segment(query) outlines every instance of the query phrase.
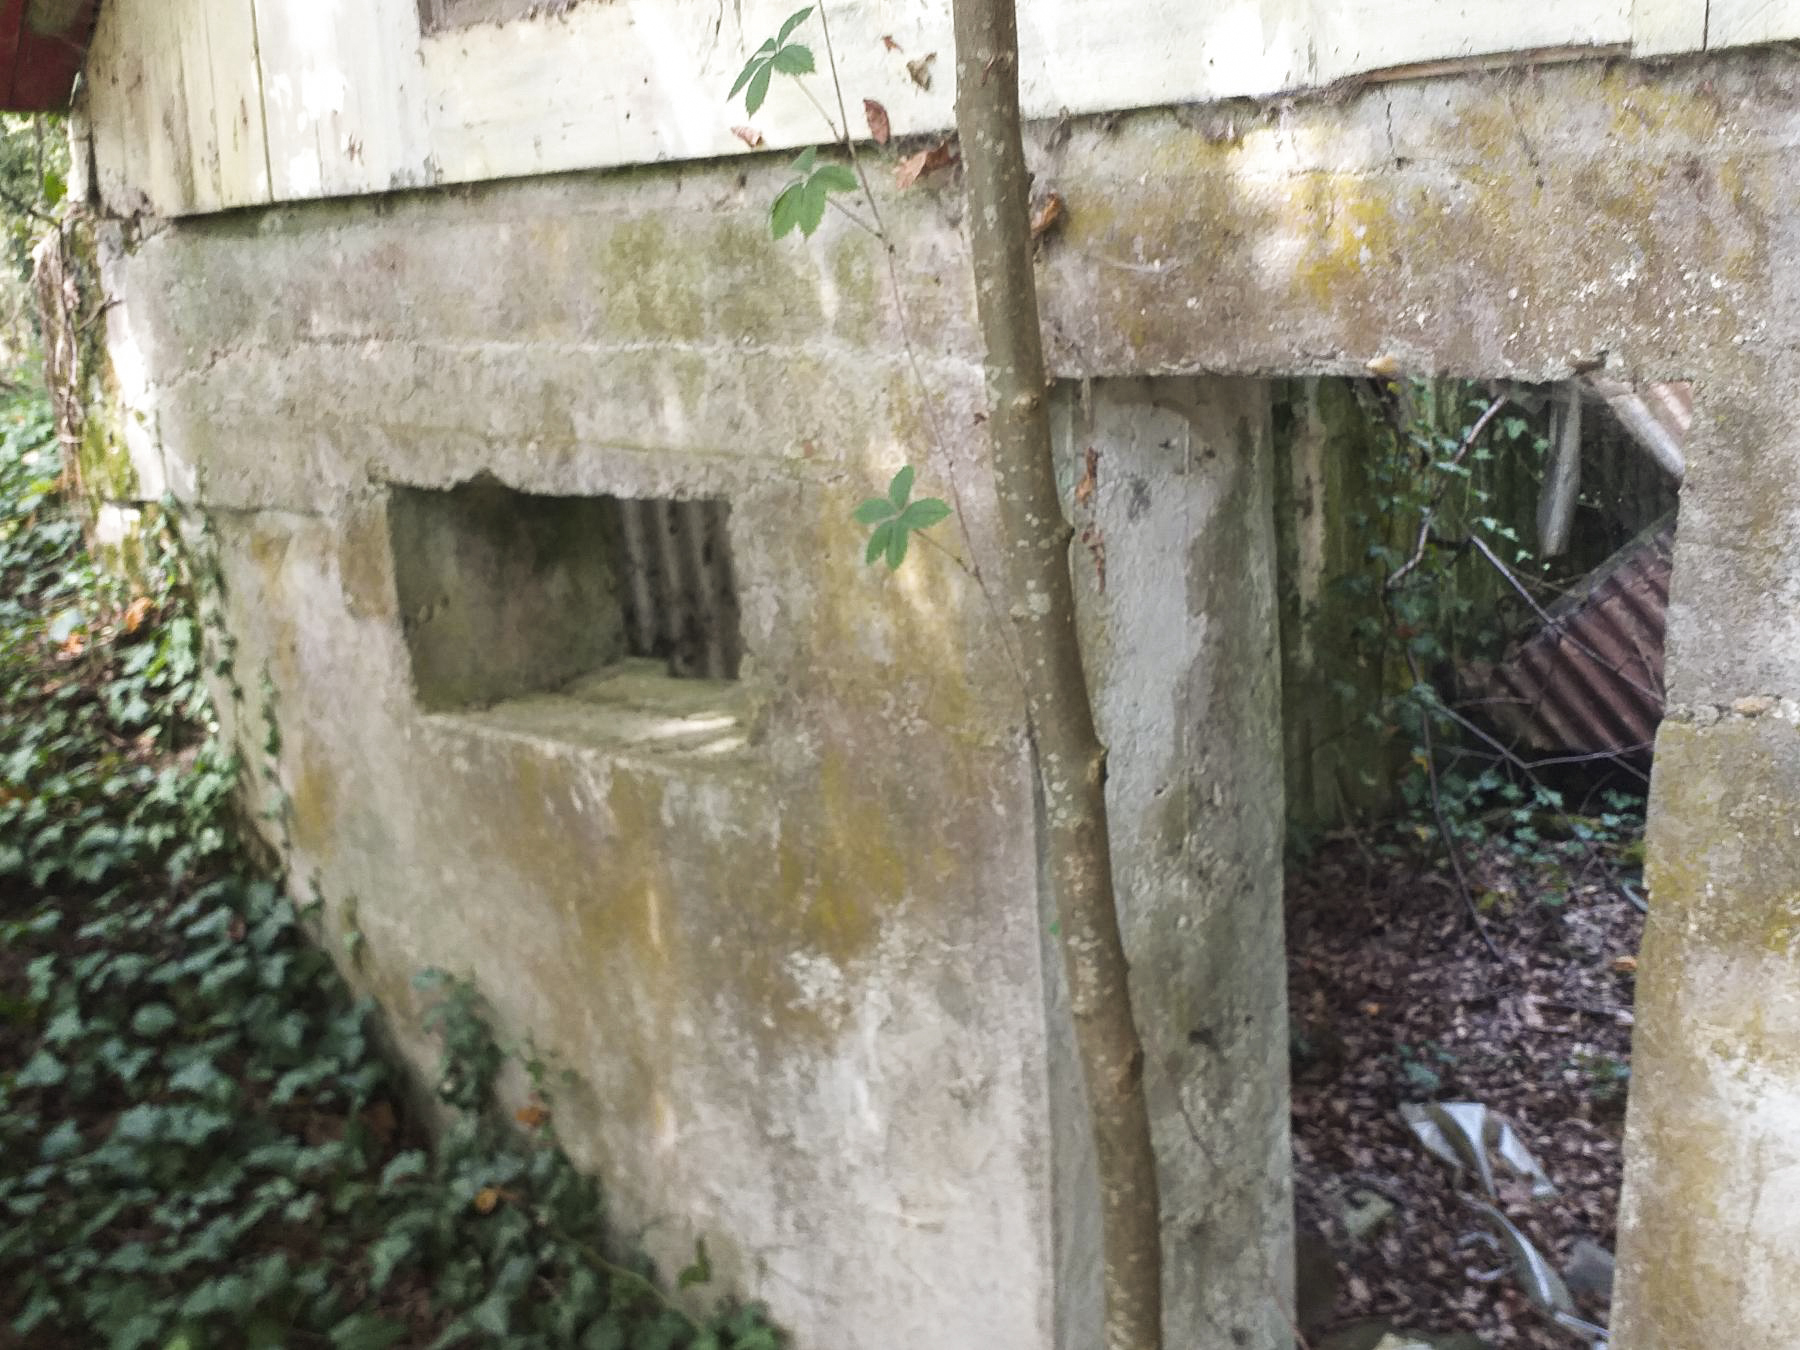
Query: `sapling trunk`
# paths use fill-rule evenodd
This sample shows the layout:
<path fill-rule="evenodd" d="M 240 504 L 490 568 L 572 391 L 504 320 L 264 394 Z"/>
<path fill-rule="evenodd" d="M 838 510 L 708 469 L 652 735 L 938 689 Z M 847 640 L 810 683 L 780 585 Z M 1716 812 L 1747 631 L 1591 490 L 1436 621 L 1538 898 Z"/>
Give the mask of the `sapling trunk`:
<path fill-rule="evenodd" d="M 1162 1344 L 1160 1219 L 1155 1163 L 1143 1086 L 1144 1055 L 1134 1021 L 1113 885 L 1105 789 L 1106 755 L 1096 730 L 1078 642 L 1069 552 L 1072 531 L 1060 503 L 1052 456 L 1046 380 L 1034 278 L 1029 191 L 1019 124 L 1017 23 L 1013 0 L 953 0 L 957 64 L 957 121 L 968 196 L 967 216 L 985 361 L 991 451 L 1011 617 L 1016 630 L 1045 810 L 1048 854 L 1077 1041 L 1097 1148 L 1103 1229 L 1106 1350 L 1159 1350 Z"/>

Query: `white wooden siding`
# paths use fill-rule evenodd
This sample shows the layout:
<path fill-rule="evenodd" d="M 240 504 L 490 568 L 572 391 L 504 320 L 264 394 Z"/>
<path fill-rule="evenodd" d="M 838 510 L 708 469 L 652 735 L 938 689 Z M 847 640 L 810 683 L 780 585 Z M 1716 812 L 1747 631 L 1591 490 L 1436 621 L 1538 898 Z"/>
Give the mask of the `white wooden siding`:
<path fill-rule="evenodd" d="M 258 203 L 748 152 L 730 128 L 747 119 L 724 95 L 746 55 L 802 0 L 589 0 L 561 14 L 421 35 L 417 0 L 108 0 L 90 57 L 83 115 L 92 132 L 97 185 L 110 208 L 178 216 Z M 1021 5 L 1022 95 L 1028 116 L 1042 117 L 1287 92 L 1363 74 L 1569 48 L 1661 54 L 1800 37 L 1800 0 L 1561 0 L 1551 5 L 1489 0 L 1032 0 Z M 837 0 L 831 10 L 838 61 L 854 121 L 864 96 L 884 103 L 896 134 L 948 129 L 954 117 L 950 0 Z M 779 81 L 754 123 L 770 148 L 794 147 L 823 139 L 818 113 L 790 81 Z M 929 90 L 916 86 L 905 64 L 935 51 Z M 816 18 L 802 32 L 823 61 Z M 816 77 L 814 91 L 830 102 L 829 82 Z"/>

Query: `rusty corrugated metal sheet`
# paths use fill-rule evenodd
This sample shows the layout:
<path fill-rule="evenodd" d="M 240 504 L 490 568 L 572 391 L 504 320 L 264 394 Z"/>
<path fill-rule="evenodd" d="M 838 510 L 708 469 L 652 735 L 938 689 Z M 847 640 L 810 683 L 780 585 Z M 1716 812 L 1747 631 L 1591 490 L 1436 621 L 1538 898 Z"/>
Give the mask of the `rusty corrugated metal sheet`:
<path fill-rule="evenodd" d="M 1545 625 L 1496 667 L 1470 671 L 1491 717 L 1535 750 L 1647 755 L 1664 709 L 1663 661 L 1665 624 L 1674 535 L 1674 521 L 1666 521 L 1624 549 L 1586 579 L 1580 590 L 1559 602 Z"/>
<path fill-rule="evenodd" d="M 0 0 L 0 74 L 5 80 L 0 89 L 0 110 L 15 112 L 60 111 L 68 106 L 76 78 L 84 61 L 98 11 L 99 0 Z"/>

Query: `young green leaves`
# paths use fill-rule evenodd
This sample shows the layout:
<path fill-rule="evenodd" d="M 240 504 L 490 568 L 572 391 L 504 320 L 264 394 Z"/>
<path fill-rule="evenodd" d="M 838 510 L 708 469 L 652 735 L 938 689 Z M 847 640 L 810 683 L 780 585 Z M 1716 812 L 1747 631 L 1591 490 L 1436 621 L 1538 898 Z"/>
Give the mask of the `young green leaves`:
<path fill-rule="evenodd" d="M 858 187 L 858 181 L 850 169 L 836 164 L 816 165 L 816 148 L 809 147 L 793 161 L 790 170 L 795 176 L 771 204 L 769 219 L 772 237 L 780 239 L 797 227 L 804 237 L 810 237 L 822 221 L 830 192 L 854 192 Z"/>
<path fill-rule="evenodd" d="M 909 502 L 916 471 L 910 466 L 903 466 L 891 480 L 886 496 L 867 499 L 857 507 L 853 517 L 862 525 L 873 527 L 865 553 L 865 562 L 871 564 L 884 557 L 890 570 L 897 569 L 905 557 L 912 531 L 928 529 L 948 517 L 952 510 L 942 499 L 926 497 Z"/>
<path fill-rule="evenodd" d="M 766 98 L 773 74 L 803 75 L 814 72 L 815 64 L 811 49 L 802 44 L 788 42 L 789 35 L 812 13 L 810 5 L 789 16 L 781 26 L 776 37 L 767 41 L 754 53 L 738 76 L 727 97 L 735 98 L 741 90 L 746 90 L 746 110 L 754 117 Z"/>
<path fill-rule="evenodd" d="M 778 240 L 798 228 L 803 237 L 810 237 L 821 224 L 831 192 L 854 192 L 859 186 L 856 175 L 848 168 L 834 164 L 816 165 L 816 149 L 809 148 L 789 166 L 793 177 L 771 204 L 769 220 L 772 236 Z M 784 21 L 775 37 L 764 42 L 746 63 L 729 93 L 732 99 L 744 90 L 746 111 L 753 117 L 764 103 L 774 74 L 801 76 L 816 70 L 812 50 L 803 44 L 788 41 L 796 28 L 812 14 L 813 5 L 794 12 Z M 761 143 L 761 135 L 750 128 L 736 128 L 737 134 L 754 148 Z"/>

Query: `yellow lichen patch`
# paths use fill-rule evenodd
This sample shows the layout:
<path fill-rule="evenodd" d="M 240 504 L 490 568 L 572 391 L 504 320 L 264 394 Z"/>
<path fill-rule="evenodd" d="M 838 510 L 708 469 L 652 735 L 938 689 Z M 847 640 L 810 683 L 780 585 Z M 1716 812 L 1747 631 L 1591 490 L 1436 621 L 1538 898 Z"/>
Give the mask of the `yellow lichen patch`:
<path fill-rule="evenodd" d="M 323 863 L 331 857 L 337 837 L 337 788 L 335 775 L 329 763 L 319 752 L 311 737 L 306 737 L 303 743 L 290 800 L 290 828 L 294 845 L 306 854 L 310 863 Z"/>
<path fill-rule="evenodd" d="M 384 519 L 379 511 L 359 511 L 346 522 L 337 537 L 337 572 L 346 610 L 351 616 L 361 619 L 385 619 L 393 617 L 394 609 L 390 561 L 390 543 Z"/>
<path fill-rule="evenodd" d="M 1313 303 L 1327 308 L 1370 286 L 1371 275 L 1400 262 L 1391 203 L 1383 197 L 1368 194 L 1362 180 L 1350 174 L 1312 174 L 1297 180 L 1288 190 L 1290 220 L 1303 243 L 1294 268 L 1294 285 Z"/>
<path fill-rule="evenodd" d="M 1649 884 L 1655 904 L 1646 940 L 1648 951 L 1666 942 L 1673 960 L 1689 944 L 1712 951 L 1760 952 L 1790 961 L 1800 955 L 1800 841 L 1794 838 L 1788 805 L 1800 780 L 1800 732 L 1777 719 L 1730 719 L 1708 727 L 1667 723 L 1659 736 L 1657 774 L 1648 853 Z"/>
<path fill-rule="evenodd" d="M 1611 132 L 1624 142 L 1646 142 L 1672 132 L 1687 141 L 1704 142 L 1720 130 L 1724 111 L 1717 96 L 1687 82 L 1663 79 L 1649 80 L 1625 66 L 1614 67 L 1599 84 L 1598 93 L 1611 109 Z"/>

